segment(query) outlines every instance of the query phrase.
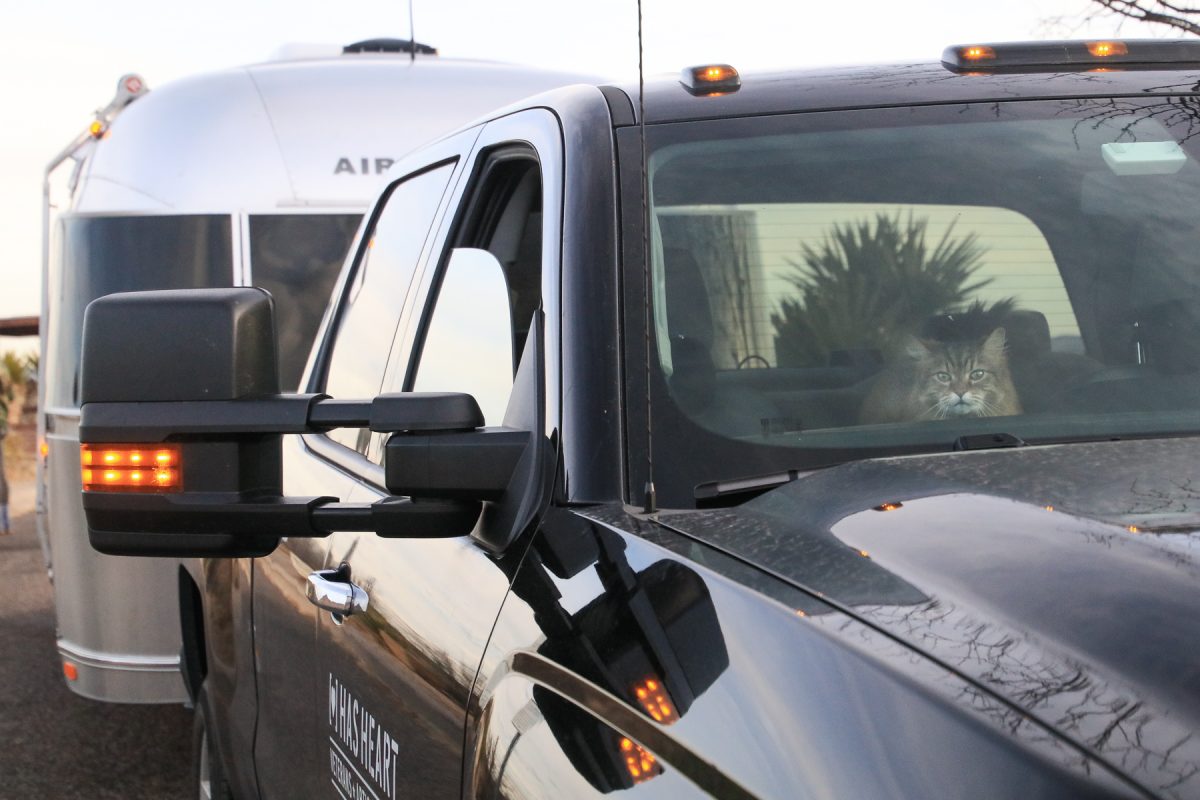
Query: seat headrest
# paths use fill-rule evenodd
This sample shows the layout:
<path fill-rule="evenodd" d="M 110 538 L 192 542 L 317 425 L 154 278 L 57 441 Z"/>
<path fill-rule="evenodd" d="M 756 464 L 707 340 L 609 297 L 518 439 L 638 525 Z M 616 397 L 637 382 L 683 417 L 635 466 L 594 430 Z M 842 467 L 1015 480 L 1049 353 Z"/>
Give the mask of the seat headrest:
<path fill-rule="evenodd" d="M 1048 321 L 1042 313 L 1034 310 L 1012 309 L 1010 303 L 999 303 L 987 310 L 981 306 L 973 307 L 962 313 L 936 315 L 927 319 L 920 332 L 921 337 L 938 341 L 959 341 L 982 340 L 998 327 L 1004 327 L 1008 354 L 1023 358 L 1037 357 L 1050 352 L 1051 342 Z"/>
<path fill-rule="evenodd" d="M 1008 350 L 1010 354 L 1020 357 L 1036 357 L 1051 352 L 1051 338 L 1047 319 L 1041 312 L 1030 310 L 1014 310 L 1008 314 L 1004 320 Z"/>
<path fill-rule="evenodd" d="M 664 272 L 668 326 L 672 341 L 680 337 L 701 342 L 706 348 L 712 346 L 714 335 L 714 326 L 708 291 L 699 264 L 691 251 L 683 248 L 669 247 L 664 249 Z"/>

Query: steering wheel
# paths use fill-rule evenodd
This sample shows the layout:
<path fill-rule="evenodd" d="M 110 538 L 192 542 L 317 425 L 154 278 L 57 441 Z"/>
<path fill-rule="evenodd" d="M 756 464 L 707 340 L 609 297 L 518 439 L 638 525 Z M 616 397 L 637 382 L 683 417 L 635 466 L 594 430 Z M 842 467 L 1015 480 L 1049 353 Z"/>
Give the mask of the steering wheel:
<path fill-rule="evenodd" d="M 737 364 L 737 369 L 750 368 L 770 368 L 770 362 L 759 354 L 750 354 L 741 359 Z M 756 366 L 750 366 L 756 362 L 761 362 Z"/>

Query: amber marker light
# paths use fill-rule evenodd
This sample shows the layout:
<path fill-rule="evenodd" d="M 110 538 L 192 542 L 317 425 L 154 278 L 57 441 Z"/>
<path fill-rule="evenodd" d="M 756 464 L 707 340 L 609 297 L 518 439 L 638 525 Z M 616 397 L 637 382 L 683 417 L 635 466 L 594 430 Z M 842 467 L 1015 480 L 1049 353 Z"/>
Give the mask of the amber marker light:
<path fill-rule="evenodd" d="M 873 510 L 882 512 L 898 510 L 904 506 L 899 502 L 885 502 L 873 508 Z"/>
<path fill-rule="evenodd" d="M 995 51 L 992 47 L 981 45 L 963 47 L 960 51 L 961 56 L 965 61 L 976 62 L 995 59 L 996 55 Z"/>
<path fill-rule="evenodd" d="M 94 120 L 89 127 L 89 133 L 94 138 L 101 138 L 107 130 L 107 128 L 104 122 L 100 120 Z"/>
<path fill-rule="evenodd" d="M 636 785 L 657 776 L 662 770 L 658 764 L 655 756 L 627 737 L 622 737 L 619 745 L 623 759 L 630 777 Z"/>
<path fill-rule="evenodd" d="M 1139 528 L 1134 525 L 1130 525 L 1126 527 L 1126 531 L 1133 533 L 1139 533 Z"/>
<path fill-rule="evenodd" d="M 681 82 L 688 91 L 695 95 L 717 95 L 736 91 L 741 85 L 740 75 L 735 68 L 727 64 L 709 64 L 686 68 L 682 71 Z"/>
<path fill-rule="evenodd" d="M 649 678 L 633 686 L 633 693 L 639 703 L 655 721 L 668 725 L 677 721 L 678 715 L 661 681 L 656 678 Z"/>
<path fill-rule="evenodd" d="M 1102 58 L 1113 56 L 1122 56 L 1128 54 L 1128 47 L 1124 42 L 1114 41 L 1097 41 L 1087 43 L 1087 48 L 1090 54 L 1095 57 Z"/>
<path fill-rule="evenodd" d="M 182 491 L 181 456 L 180 446 L 176 444 L 82 444 L 81 449 L 81 475 L 84 492 L 122 492 L 169 493 Z"/>

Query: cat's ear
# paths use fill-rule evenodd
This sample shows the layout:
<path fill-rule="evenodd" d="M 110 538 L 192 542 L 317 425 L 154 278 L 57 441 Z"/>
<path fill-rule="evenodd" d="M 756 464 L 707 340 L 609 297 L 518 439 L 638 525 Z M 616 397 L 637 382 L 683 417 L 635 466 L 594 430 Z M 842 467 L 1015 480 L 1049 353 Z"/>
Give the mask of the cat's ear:
<path fill-rule="evenodd" d="M 932 351 L 929 343 L 913 335 L 909 335 L 904 339 L 903 352 L 908 358 L 915 360 L 920 360 L 928 357 Z"/>
<path fill-rule="evenodd" d="M 1004 355 L 1006 344 L 1006 330 L 1002 327 L 998 327 L 991 332 L 985 340 L 981 349 L 986 353 L 994 357 L 999 357 Z"/>

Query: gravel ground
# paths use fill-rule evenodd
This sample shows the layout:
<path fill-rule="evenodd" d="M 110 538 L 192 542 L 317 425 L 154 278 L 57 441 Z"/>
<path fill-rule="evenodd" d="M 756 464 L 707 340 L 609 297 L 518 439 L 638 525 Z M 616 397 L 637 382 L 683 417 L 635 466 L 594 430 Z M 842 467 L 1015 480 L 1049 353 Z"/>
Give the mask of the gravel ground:
<path fill-rule="evenodd" d="M 55 647 L 53 598 L 35 533 L 32 480 L 13 481 L 10 510 L 13 514 L 13 534 L 0 537 L 0 796 L 0 800 L 106 799 L 139 800 L 186 797 L 190 765 L 191 713 L 182 707 L 106 704 L 80 698 L 66 689 Z"/>

